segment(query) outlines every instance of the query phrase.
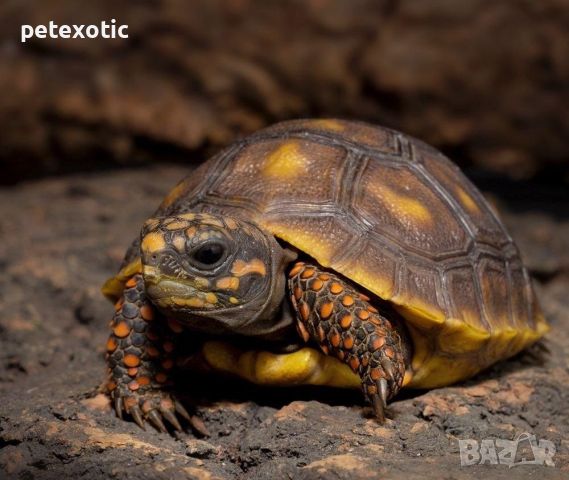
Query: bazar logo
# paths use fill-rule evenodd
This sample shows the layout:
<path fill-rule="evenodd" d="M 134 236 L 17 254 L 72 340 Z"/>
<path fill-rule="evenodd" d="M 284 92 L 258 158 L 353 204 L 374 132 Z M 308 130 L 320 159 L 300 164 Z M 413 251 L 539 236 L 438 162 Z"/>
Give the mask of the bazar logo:
<path fill-rule="evenodd" d="M 30 25 L 21 25 L 21 42 L 24 43 L 28 40 L 35 37 L 41 39 L 49 38 L 52 39 L 60 38 L 67 39 L 71 38 L 76 39 L 78 38 L 83 39 L 87 38 L 91 39 L 100 38 L 109 39 L 120 38 L 125 39 L 129 37 L 127 33 L 128 25 L 117 25 L 115 18 L 109 22 L 103 21 L 97 24 L 85 25 L 84 24 L 78 25 L 57 25 L 54 21 L 50 21 L 48 25 L 38 25 L 34 27 Z"/>
<path fill-rule="evenodd" d="M 523 465 L 544 465 L 554 467 L 553 457 L 556 452 L 556 448 L 553 442 L 543 439 L 537 440 L 535 435 L 525 432 L 518 435 L 514 440 L 492 439 L 484 439 L 480 442 L 472 439 L 459 439 L 460 456 L 461 466 L 467 466 L 488 464 L 493 465 L 506 465 L 511 468 L 511 467 Z"/>

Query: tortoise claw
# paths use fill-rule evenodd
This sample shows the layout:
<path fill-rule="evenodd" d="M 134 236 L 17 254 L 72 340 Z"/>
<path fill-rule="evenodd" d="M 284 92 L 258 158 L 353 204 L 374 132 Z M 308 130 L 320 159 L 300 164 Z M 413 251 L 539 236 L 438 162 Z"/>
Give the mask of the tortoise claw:
<path fill-rule="evenodd" d="M 167 430 L 162 420 L 160 415 L 156 409 L 154 409 L 147 413 L 146 417 L 159 431 L 163 433 L 167 433 Z"/>
<path fill-rule="evenodd" d="M 194 415 L 190 415 L 184 406 L 174 397 L 167 393 L 158 391 L 152 391 L 141 394 L 135 394 L 123 392 L 114 396 L 114 408 L 118 417 L 122 420 L 125 412 L 131 416 L 133 421 L 145 431 L 145 420 L 152 424 L 157 430 L 163 433 L 169 433 L 164 421 L 166 421 L 172 426 L 175 432 L 182 432 L 184 431 L 178 415 L 188 421 L 192 429 L 199 434 L 203 436 L 210 436 L 210 433 L 201 419 Z"/>
<path fill-rule="evenodd" d="M 379 397 L 378 395 L 373 395 L 372 400 L 372 404 L 374 412 L 376 417 L 380 423 L 384 423 L 385 419 L 385 411 L 384 406 L 382 401 Z"/>
<path fill-rule="evenodd" d="M 118 396 L 117 395 L 114 399 L 114 405 L 115 411 L 118 417 L 122 420 L 123 418 L 123 402 L 122 397 Z"/>
<path fill-rule="evenodd" d="M 388 359 L 384 357 L 382 357 L 380 361 L 382 367 L 387 376 L 388 376 L 389 380 L 393 381 L 394 379 L 394 373 L 393 366 L 392 362 Z"/>
<path fill-rule="evenodd" d="M 191 417 L 190 415 L 185 408 L 179 401 L 175 400 L 174 399 L 174 404 L 175 410 L 178 414 L 184 418 L 189 422 L 191 422 Z"/>
<path fill-rule="evenodd" d="M 130 415 L 132 416 L 134 420 L 141 429 L 145 430 L 144 421 L 143 423 L 142 413 L 138 405 L 133 405 L 129 410 Z"/>
<path fill-rule="evenodd" d="M 380 378 L 377 382 L 378 389 L 380 398 L 382 402 L 384 409 L 387 407 L 388 390 L 388 386 L 387 381 L 385 378 Z"/>
<path fill-rule="evenodd" d="M 166 408 L 160 407 L 160 412 L 165 419 L 178 431 L 182 431 L 182 427 L 179 422 L 174 413 Z"/>
<path fill-rule="evenodd" d="M 190 418 L 190 423 L 193 429 L 200 434 L 205 437 L 207 437 L 211 436 L 211 433 L 209 432 L 202 419 L 194 415 Z"/>

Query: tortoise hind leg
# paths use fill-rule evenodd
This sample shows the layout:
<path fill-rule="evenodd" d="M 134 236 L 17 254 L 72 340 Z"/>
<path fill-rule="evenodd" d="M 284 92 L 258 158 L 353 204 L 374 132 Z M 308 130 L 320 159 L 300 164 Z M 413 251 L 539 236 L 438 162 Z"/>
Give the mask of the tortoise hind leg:
<path fill-rule="evenodd" d="M 289 273 L 289 285 L 293 307 L 297 314 L 297 329 L 305 341 L 314 340 L 326 354 L 333 355 L 350 366 L 352 370 L 360 376 L 365 397 L 371 404 L 378 419 L 384 421 L 386 404 L 401 388 L 406 370 L 407 350 L 400 331 L 371 304 L 368 297 L 359 293 L 347 282 L 333 273 L 324 271 L 318 266 L 297 262 Z"/>
<path fill-rule="evenodd" d="M 171 323 L 167 326 L 155 319 L 156 312 L 144 293 L 144 284 L 141 274 L 136 274 L 127 282 L 122 297 L 116 304 L 114 317 L 111 323 L 112 333 L 107 342 L 107 361 L 109 368 L 109 378 L 107 386 L 117 414 L 121 419 L 124 411 L 130 415 L 140 427 L 144 429 L 144 419 L 149 420 L 158 430 L 167 431 L 162 419 L 167 420 L 177 431 L 181 429 L 176 413 L 190 420 L 190 417 L 182 405 L 171 397 L 166 391 L 169 373 L 174 364 L 174 333 L 179 333 L 179 325 Z"/>

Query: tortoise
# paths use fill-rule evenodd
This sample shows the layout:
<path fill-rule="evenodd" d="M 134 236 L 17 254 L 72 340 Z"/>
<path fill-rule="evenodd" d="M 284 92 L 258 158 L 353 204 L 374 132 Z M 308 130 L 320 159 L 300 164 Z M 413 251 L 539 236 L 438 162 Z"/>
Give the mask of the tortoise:
<path fill-rule="evenodd" d="M 548 329 L 517 247 L 488 202 L 455 164 L 427 144 L 395 131 L 360 122 L 326 119 L 284 121 L 241 139 L 201 165 L 169 193 L 128 250 L 119 273 L 106 282 L 102 292 L 116 303 L 111 333 L 106 346 L 109 378 L 106 386 L 120 418 L 126 411 L 143 429 L 145 420 L 165 432 L 164 419 L 180 430 L 179 416 L 189 418 L 188 412 L 171 391 L 172 375 L 187 353 L 179 339 L 187 335 L 197 340 L 199 363 L 216 372 L 233 374 L 262 385 L 316 384 L 343 387 L 361 387 L 378 420 L 384 422 L 387 402 L 403 387 L 436 388 L 467 379 L 501 359 L 510 357 L 539 339 Z"/>

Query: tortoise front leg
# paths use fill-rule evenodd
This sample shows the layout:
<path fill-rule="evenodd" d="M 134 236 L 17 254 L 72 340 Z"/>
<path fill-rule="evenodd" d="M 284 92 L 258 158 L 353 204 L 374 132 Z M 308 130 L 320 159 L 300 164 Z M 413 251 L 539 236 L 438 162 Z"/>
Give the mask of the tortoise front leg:
<path fill-rule="evenodd" d="M 289 285 L 293 307 L 297 314 L 297 328 L 304 341 L 315 340 L 325 354 L 333 355 L 350 366 L 352 370 L 360 376 L 365 397 L 372 405 L 378 420 L 384 421 L 386 404 L 401 388 L 406 369 L 405 360 L 405 346 L 402 341 L 400 332 L 371 304 L 368 297 L 359 293 L 347 282 L 335 274 L 323 271 L 318 266 L 297 262 L 289 274 Z"/>
<path fill-rule="evenodd" d="M 127 281 L 121 299 L 117 302 L 113 319 L 111 323 L 112 333 L 107 342 L 107 360 L 109 368 L 109 379 L 107 383 L 107 389 L 113 401 L 117 415 L 122 419 L 123 411 L 131 415 L 140 428 L 144 428 L 143 418 L 149 421 L 159 430 L 166 431 L 162 418 L 166 419 L 177 431 L 182 429 L 176 417 L 176 412 L 191 421 L 191 417 L 180 403 L 171 397 L 165 390 L 169 382 L 169 375 L 174 365 L 175 339 L 174 334 L 181 331 L 180 325 L 173 322 L 160 322 L 156 311 L 144 293 L 144 282 L 141 274 L 137 274 Z"/>

